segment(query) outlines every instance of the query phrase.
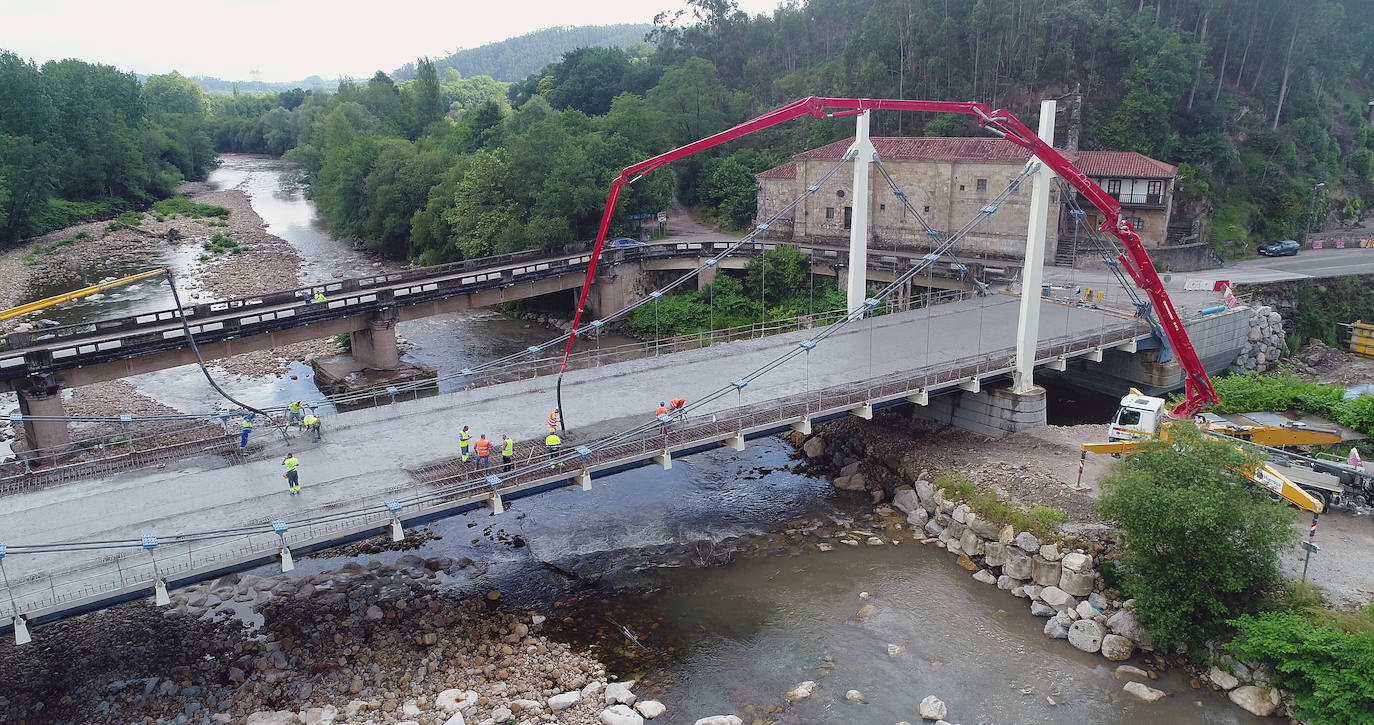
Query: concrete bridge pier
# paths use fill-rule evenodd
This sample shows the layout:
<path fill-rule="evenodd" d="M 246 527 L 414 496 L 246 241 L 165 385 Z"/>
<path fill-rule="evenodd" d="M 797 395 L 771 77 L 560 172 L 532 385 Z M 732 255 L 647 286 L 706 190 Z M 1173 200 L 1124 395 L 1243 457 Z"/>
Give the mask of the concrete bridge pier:
<path fill-rule="evenodd" d="M 36 421 L 28 420 L 29 416 L 50 417 L 61 417 L 66 415 L 62 405 L 61 389 L 56 384 L 29 390 L 21 390 L 17 395 L 21 413 L 25 419 L 23 423 L 26 448 L 26 456 L 30 458 L 63 451 L 71 446 L 72 438 L 66 422 L 58 421 Z"/>
<path fill-rule="evenodd" d="M 400 366 L 400 357 L 395 329 L 398 316 L 393 308 L 377 312 L 368 320 L 366 329 L 350 332 L 352 355 L 363 368 L 377 370 L 397 370 Z"/>
<path fill-rule="evenodd" d="M 716 266 L 709 266 L 700 270 L 697 275 L 697 290 L 701 291 L 714 282 L 718 271 Z"/>
<path fill-rule="evenodd" d="M 960 392 L 931 398 L 927 406 L 914 405 L 913 417 L 950 425 L 992 438 L 1001 438 L 1026 429 L 1045 426 L 1047 422 L 1047 399 L 1044 387 L 1034 386 L 1024 393 L 1014 392 L 1012 388 L 995 388 L 983 389 L 973 382 Z"/>

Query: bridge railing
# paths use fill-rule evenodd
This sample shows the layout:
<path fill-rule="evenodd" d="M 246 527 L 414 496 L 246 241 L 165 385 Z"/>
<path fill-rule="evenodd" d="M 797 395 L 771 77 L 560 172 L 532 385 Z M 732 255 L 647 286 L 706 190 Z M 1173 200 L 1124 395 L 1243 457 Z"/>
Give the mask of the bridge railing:
<path fill-rule="evenodd" d="M 443 504 L 482 500 L 493 492 L 485 476 L 499 472 L 498 467 L 477 472 L 452 459 L 419 469 L 411 484 L 377 492 L 379 504 L 365 509 L 338 510 L 354 502 L 311 512 L 307 517 L 291 521 L 287 533 L 279 537 L 265 520 L 260 531 L 245 533 L 231 530 L 189 542 L 169 541 L 151 553 L 118 553 L 63 572 L 31 571 L 10 578 L 14 607 L 7 598 L 0 598 L 0 620 L 21 613 L 44 611 L 150 584 L 157 577 L 172 579 L 273 555 L 282 547 L 383 526 L 393 515 L 380 502 L 395 497 L 411 510 L 430 510 Z M 666 434 L 656 429 L 595 451 L 585 460 L 563 451 L 567 467 L 551 471 L 541 466 L 522 465 L 523 472 L 503 480 L 499 491 L 555 483 L 581 467 L 597 469 L 643 459 L 661 452 L 710 445 L 732 435 L 770 429 L 788 422 L 828 415 L 966 381 L 1010 372 L 1015 366 L 1015 349 L 1008 347 L 980 354 L 975 360 L 954 365 L 937 364 L 769 400 L 691 414 L 669 426 Z M 1123 323 L 1084 337 L 1066 336 L 1046 341 L 1037 349 L 1037 361 L 1042 363 L 1132 340 L 1140 335 L 1139 326 Z M 526 463 L 539 460 L 543 447 L 539 440 L 518 443 L 519 458 Z"/>

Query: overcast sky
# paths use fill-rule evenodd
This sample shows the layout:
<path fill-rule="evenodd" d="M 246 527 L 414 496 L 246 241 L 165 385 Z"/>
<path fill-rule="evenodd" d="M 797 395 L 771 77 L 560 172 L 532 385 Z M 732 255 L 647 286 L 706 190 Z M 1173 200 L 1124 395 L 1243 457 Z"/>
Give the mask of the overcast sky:
<path fill-rule="evenodd" d="M 650 22 L 657 11 L 684 8 L 683 0 L 402 0 L 395 2 L 346 0 L 0 0 L 0 47 L 37 62 L 72 57 L 142 73 L 178 71 L 185 75 L 207 75 L 229 80 L 247 80 L 256 68 L 264 81 L 295 81 L 313 74 L 329 79 L 340 77 L 370 77 L 376 69 L 390 71 L 424 54 L 439 58 L 458 48 L 470 48 L 552 26 Z M 748 13 L 769 12 L 782 0 L 737 0 L 739 7 Z"/>

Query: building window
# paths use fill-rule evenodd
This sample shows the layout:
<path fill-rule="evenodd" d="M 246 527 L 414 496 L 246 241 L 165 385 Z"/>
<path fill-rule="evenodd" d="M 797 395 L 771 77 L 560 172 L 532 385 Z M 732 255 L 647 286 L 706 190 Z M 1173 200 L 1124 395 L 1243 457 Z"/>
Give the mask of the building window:
<path fill-rule="evenodd" d="M 844 229 L 851 229 L 852 227 L 853 208 L 847 205 L 844 209 Z"/>
<path fill-rule="evenodd" d="M 836 196 L 839 198 L 844 198 L 845 196 L 845 191 L 842 189 L 838 189 L 836 192 Z"/>
<path fill-rule="evenodd" d="M 886 207 L 885 208 L 885 204 L 880 203 L 879 211 L 885 211 Z"/>
<path fill-rule="evenodd" d="M 981 192 L 986 192 L 988 189 L 988 180 L 985 178 L 980 178 L 976 180 L 976 191 Z"/>
<path fill-rule="evenodd" d="M 1159 180 L 1150 180 L 1147 185 L 1147 195 L 1146 199 L 1149 204 L 1163 204 L 1163 181 Z"/>
<path fill-rule="evenodd" d="M 931 209 L 932 208 L 928 205 L 924 205 L 926 206 L 923 206 L 923 213 L 930 213 Z"/>
<path fill-rule="evenodd" d="M 831 207 L 826 207 L 825 212 L 825 216 L 827 220 L 833 220 L 835 216 L 835 208 Z"/>
<path fill-rule="evenodd" d="M 965 191 L 966 189 L 965 185 L 961 184 L 959 186 L 959 191 Z"/>
<path fill-rule="evenodd" d="M 1107 181 L 1106 191 L 1111 196 L 1116 199 L 1120 200 L 1121 192 L 1121 180 L 1117 179 L 1112 179 Z"/>
<path fill-rule="evenodd" d="M 1146 223 L 1144 218 L 1138 217 L 1127 217 L 1127 220 L 1136 231 L 1141 231 L 1145 229 Z"/>

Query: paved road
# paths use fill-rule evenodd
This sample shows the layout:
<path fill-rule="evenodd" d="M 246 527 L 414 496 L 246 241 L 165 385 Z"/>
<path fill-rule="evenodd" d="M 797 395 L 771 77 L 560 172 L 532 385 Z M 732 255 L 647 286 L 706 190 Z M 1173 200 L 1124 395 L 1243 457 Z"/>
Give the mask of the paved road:
<path fill-rule="evenodd" d="M 298 519 L 312 511 L 377 504 L 417 485 L 407 471 L 453 455 L 457 430 L 463 423 L 497 441 L 503 433 L 517 440 L 543 440 L 545 417 L 554 404 L 554 377 L 542 377 L 341 414 L 332 423 L 323 446 L 297 451 L 301 464 L 302 496 L 287 495 L 278 462 L 286 445 L 268 433 L 254 432 L 269 455 L 246 464 L 224 468 L 216 457 L 178 461 L 161 470 L 144 469 L 7 496 L 0 511 L 0 529 L 9 545 L 88 540 L 125 540 L 147 534 L 167 536 L 249 524 L 267 528 L 277 518 Z M 800 356 L 748 386 L 742 398 L 745 405 L 930 365 L 970 361 L 1014 345 L 1017 298 L 998 295 L 858 322 L 823 342 L 806 361 Z M 588 442 L 588 431 L 617 432 L 645 422 L 659 401 L 679 395 L 693 401 L 792 349 L 815 332 L 798 332 L 568 373 L 563 389 L 564 407 L 570 427 L 567 444 Z M 1101 312 L 1047 303 L 1042 311 L 1043 343 L 1067 333 L 1082 338 L 1124 321 Z M 11 581 L 43 571 L 83 569 L 111 556 L 107 551 L 8 556 L 5 562 Z M 734 394 L 714 402 L 703 413 L 729 417 L 736 407 Z M 125 553 L 133 561 L 147 563 L 148 557 L 137 549 Z M 176 557 L 177 549 L 160 548 L 159 556 Z"/>

